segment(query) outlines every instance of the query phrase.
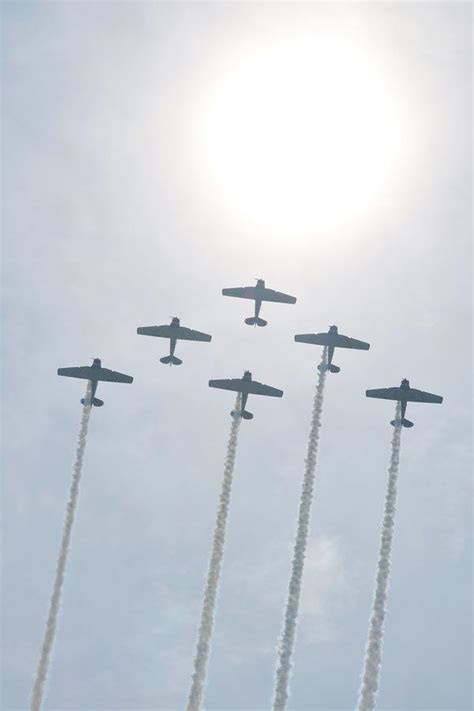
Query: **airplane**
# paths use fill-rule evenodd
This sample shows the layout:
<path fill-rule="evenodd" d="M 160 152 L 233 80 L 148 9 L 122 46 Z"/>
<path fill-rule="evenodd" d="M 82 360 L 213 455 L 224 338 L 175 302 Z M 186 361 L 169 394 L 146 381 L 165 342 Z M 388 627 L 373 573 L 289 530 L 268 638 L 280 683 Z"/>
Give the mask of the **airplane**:
<path fill-rule="evenodd" d="M 92 366 L 88 366 L 61 368 L 57 369 L 57 374 L 61 376 L 74 377 L 91 381 L 91 397 L 90 402 L 86 402 L 85 398 L 81 399 L 81 404 L 102 407 L 105 402 L 95 397 L 97 386 L 99 381 L 123 383 L 133 383 L 133 377 L 125 374 L 102 367 L 100 358 L 94 358 Z"/>
<path fill-rule="evenodd" d="M 275 302 L 292 304 L 296 303 L 296 298 L 281 292 L 275 291 L 266 287 L 264 279 L 257 279 L 256 286 L 241 287 L 233 288 L 226 288 L 221 291 L 223 295 L 240 298 L 255 300 L 255 316 L 244 319 L 247 325 L 256 325 L 263 327 L 267 325 L 267 321 L 259 317 L 261 306 L 263 301 Z"/>
<path fill-rule="evenodd" d="M 170 352 L 168 356 L 160 358 L 160 362 L 164 364 L 175 365 L 181 365 L 183 361 L 174 355 L 177 340 L 186 340 L 211 342 L 212 336 L 180 325 L 180 319 L 177 317 L 172 317 L 171 323 L 168 325 L 141 327 L 137 328 L 137 334 L 157 337 L 170 338 Z"/>
<path fill-rule="evenodd" d="M 393 426 L 401 426 L 409 428 L 413 427 L 413 423 L 405 418 L 407 402 L 417 402 L 434 403 L 439 404 L 443 402 L 443 397 L 416 389 L 410 387 L 408 379 L 402 379 L 400 387 L 395 387 L 367 390 L 365 395 L 369 397 L 401 401 L 401 420 L 392 420 L 390 424 Z"/>
<path fill-rule="evenodd" d="M 261 383 L 257 381 L 252 381 L 252 375 L 250 371 L 245 371 L 242 379 L 209 380 L 209 386 L 212 387 L 238 392 L 242 394 L 241 407 L 240 411 L 231 411 L 231 417 L 241 416 L 244 419 L 249 420 L 253 418 L 253 414 L 245 409 L 247 400 L 249 394 L 253 394 L 277 397 L 282 397 L 283 391 Z"/>
<path fill-rule="evenodd" d="M 294 340 L 298 342 L 327 346 L 328 350 L 328 356 L 327 363 L 324 367 L 321 363 L 318 367 L 319 370 L 328 370 L 333 373 L 340 373 L 340 368 L 332 363 L 333 354 L 336 347 L 364 350 L 368 350 L 371 344 L 348 337 L 338 333 L 338 326 L 332 325 L 327 333 L 305 334 L 295 335 Z"/>

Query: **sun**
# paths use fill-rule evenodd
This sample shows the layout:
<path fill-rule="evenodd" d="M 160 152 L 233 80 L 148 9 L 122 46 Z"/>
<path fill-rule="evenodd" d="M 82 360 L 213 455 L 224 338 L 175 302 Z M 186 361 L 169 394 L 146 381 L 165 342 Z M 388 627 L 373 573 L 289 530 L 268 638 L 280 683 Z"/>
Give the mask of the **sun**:
<path fill-rule="evenodd" d="M 360 215 L 373 205 L 397 169 L 404 146 L 403 112 L 394 87 L 382 70 L 363 49 L 345 40 L 306 38 L 291 42 L 234 53 L 232 62 L 220 70 L 218 78 L 206 99 L 199 126 L 200 160 L 212 189 L 226 211 L 251 225 L 285 235 L 292 233 L 332 227 Z"/>

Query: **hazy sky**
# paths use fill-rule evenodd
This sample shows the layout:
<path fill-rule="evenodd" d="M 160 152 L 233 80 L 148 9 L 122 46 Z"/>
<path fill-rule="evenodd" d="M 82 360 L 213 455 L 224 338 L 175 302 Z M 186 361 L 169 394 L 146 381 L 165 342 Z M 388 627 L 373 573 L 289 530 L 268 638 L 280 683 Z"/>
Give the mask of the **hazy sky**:
<path fill-rule="evenodd" d="M 134 375 L 133 386 L 101 384 L 98 393 L 106 405 L 92 413 L 78 510 L 45 709 L 107 711 L 182 708 L 186 701 L 233 396 L 207 387 L 208 378 L 237 377 L 248 367 L 257 379 L 285 390 L 282 400 L 251 398 L 255 420 L 242 424 L 206 700 L 209 711 L 269 709 L 278 639 L 281 629 L 319 349 L 292 342 L 295 333 L 325 330 L 334 322 L 343 333 L 371 342 L 370 352 L 338 352 L 339 376 L 328 376 L 311 531 L 289 706 L 295 711 L 354 709 L 363 661 L 377 555 L 391 433 L 392 403 L 365 399 L 364 389 L 394 385 L 407 376 L 413 385 L 445 396 L 443 406 L 408 406 L 415 428 L 403 431 L 399 498 L 379 704 L 380 710 L 470 710 L 472 661 L 471 298 L 471 6 L 467 3 L 320 4 L 20 2 L 3 3 L 3 422 L 2 685 L 4 710 L 27 708 L 48 608 L 79 423 L 83 383 L 56 377 L 56 367 L 86 364 L 99 355 L 104 365 Z M 403 106 L 404 134 L 397 158 L 380 178 L 378 195 L 361 214 L 347 212 L 343 194 L 329 222 L 294 229 L 251 214 L 241 192 L 229 190 L 233 165 L 218 190 L 203 156 L 201 126 L 212 87 L 225 83 L 226 66 L 244 61 L 251 48 L 279 46 L 302 33 L 318 42 L 334 37 L 355 43 L 377 63 L 393 103 Z M 299 298 L 295 306 L 266 305 L 267 329 L 251 329 L 242 322 L 252 305 L 220 296 L 223 287 L 251 284 L 254 276 Z M 180 345 L 181 368 L 160 365 L 167 342 L 135 335 L 137 326 L 166 323 L 175 314 L 184 324 L 213 334 L 213 343 Z"/>

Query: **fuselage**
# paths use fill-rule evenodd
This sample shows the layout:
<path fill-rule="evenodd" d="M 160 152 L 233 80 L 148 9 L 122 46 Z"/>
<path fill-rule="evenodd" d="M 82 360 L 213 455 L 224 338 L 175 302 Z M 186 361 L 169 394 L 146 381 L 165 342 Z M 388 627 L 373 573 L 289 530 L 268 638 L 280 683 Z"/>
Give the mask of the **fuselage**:
<path fill-rule="evenodd" d="M 173 357 L 174 355 L 177 342 L 177 338 L 172 336 L 171 335 L 170 342 L 170 356 Z M 179 328 L 180 326 L 180 319 L 177 317 L 172 317 L 172 319 L 170 325 L 173 328 Z"/>
<path fill-rule="evenodd" d="M 252 373 L 249 371 L 245 371 L 242 379 L 243 381 L 241 395 L 242 393 L 241 404 L 241 411 L 245 410 L 248 398 L 248 392 L 245 388 L 245 382 L 250 382 L 252 379 Z"/>
<path fill-rule="evenodd" d="M 327 357 L 327 365 L 331 367 L 333 357 L 334 355 L 335 346 L 334 345 L 330 345 L 328 346 Z M 338 335 L 338 328 L 335 324 L 329 327 L 328 335 L 329 334 L 336 336 Z"/>
<path fill-rule="evenodd" d="M 402 421 L 405 417 L 408 399 L 404 397 L 404 393 L 401 393 L 401 399 L 400 397 L 401 407 L 401 415 Z M 409 380 L 404 378 L 401 382 L 400 389 L 404 391 L 408 395 L 410 388 Z"/>
<path fill-rule="evenodd" d="M 255 299 L 255 308 L 254 315 L 256 320 L 259 316 L 262 304 L 262 297 L 258 293 L 259 290 L 265 290 L 265 281 L 262 279 L 258 279 L 256 285 L 256 289 L 257 293 Z"/>
<path fill-rule="evenodd" d="M 95 396 L 95 394 L 97 389 L 98 383 L 98 379 L 91 378 L 91 401 Z M 94 358 L 93 361 L 91 368 L 94 369 L 100 370 L 101 366 L 101 359 L 99 358 Z"/>

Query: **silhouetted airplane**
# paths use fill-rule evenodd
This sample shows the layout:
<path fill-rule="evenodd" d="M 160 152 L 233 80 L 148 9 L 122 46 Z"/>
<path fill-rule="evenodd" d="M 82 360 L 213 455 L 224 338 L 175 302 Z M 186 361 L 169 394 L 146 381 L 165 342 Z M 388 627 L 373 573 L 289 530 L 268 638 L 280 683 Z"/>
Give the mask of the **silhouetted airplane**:
<path fill-rule="evenodd" d="M 257 325 L 263 327 L 267 325 L 267 321 L 259 317 L 261 306 L 263 301 L 293 304 L 296 303 L 296 298 L 287 294 L 270 289 L 265 287 L 265 281 L 259 278 L 255 286 L 231 288 L 226 288 L 222 290 L 222 294 L 227 296 L 255 300 L 255 316 L 244 319 L 247 325 Z"/>
<path fill-rule="evenodd" d="M 86 402 L 85 398 L 80 400 L 83 405 L 92 405 L 100 408 L 105 402 L 95 397 L 97 386 L 99 381 L 122 383 L 133 383 L 133 377 L 102 367 L 100 358 L 94 358 L 92 366 L 87 366 L 60 368 L 57 370 L 58 375 L 83 379 L 91 380 L 91 398 L 90 402 Z"/>
<path fill-rule="evenodd" d="M 178 365 L 182 364 L 182 360 L 178 358 L 174 355 L 176 344 L 178 340 L 186 340 L 208 342 L 212 340 L 212 336 L 180 325 L 180 319 L 174 316 L 169 325 L 142 327 L 137 328 L 137 334 L 166 338 L 170 339 L 170 352 L 168 356 L 160 358 L 160 362 L 164 364 L 174 365 Z"/>
<path fill-rule="evenodd" d="M 400 387 L 395 387 L 367 390 L 365 395 L 368 397 L 401 401 L 401 420 L 392 420 L 390 425 L 395 426 L 413 427 L 413 423 L 405 418 L 407 402 L 434 403 L 441 404 L 444 397 L 415 389 L 410 387 L 408 379 L 402 379 Z"/>
<path fill-rule="evenodd" d="M 336 347 L 353 349 L 366 350 L 370 349 L 370 344 L 338 333 L 338 326 L 332 325 L 327 333 L 305 334 L 295 335 L 294 340 L 297 342 L 307 343 L 316 345 L 327 346 L 328 350 L 328 358 L 325 368 L 334 374 L 340 372 L 340 368 L 332 363 L 333 354 Z M 321 370 L 324 366 L 320 365 L 317 367 Z"/>
<path fill-rule="evenodd" d="M 254 394 L 275 397 L 282 397 L 283 391 L 261 383 L 252 380 L 252 375 L 250 371 L 245 371 L 243 378 L 235 379 L 209 380 L 209 386 L 212 387 L 238 392 L 242 394 L 241 407 L 240 411 L 232 411 L 231 416 L 240 416 L 244 419 L 249 420 L 253 418 L 253 414 L 245 410 L 246 405 L 249 394 Z"/>

